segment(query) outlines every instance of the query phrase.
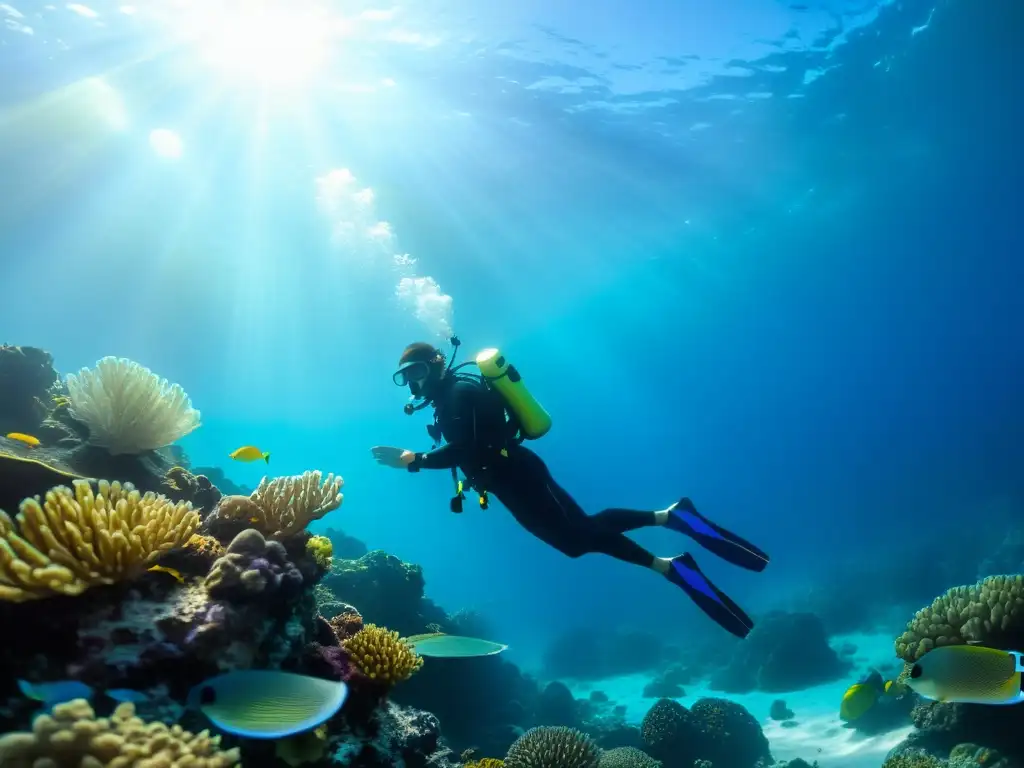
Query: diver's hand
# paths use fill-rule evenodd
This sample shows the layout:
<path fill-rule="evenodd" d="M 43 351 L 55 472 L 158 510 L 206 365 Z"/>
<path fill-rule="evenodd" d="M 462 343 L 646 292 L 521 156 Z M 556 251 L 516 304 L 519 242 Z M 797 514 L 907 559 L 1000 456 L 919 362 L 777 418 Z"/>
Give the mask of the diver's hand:
<path fill-rule="evenodd" d="M 383 446 L 375 446 L 371 450 L 373 456 L 377 463 L 392 468 L 405 468 L 415 459 L 415 453 L 411 451 L 397 447 Z"/>

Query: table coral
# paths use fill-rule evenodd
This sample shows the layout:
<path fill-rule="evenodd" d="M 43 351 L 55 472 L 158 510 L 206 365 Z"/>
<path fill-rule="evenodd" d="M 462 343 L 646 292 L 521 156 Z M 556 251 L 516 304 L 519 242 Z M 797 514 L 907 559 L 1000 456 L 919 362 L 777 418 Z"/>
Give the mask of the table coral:
<path fill-rule="evenodd" d="M 193 734 L 176 725 L 171 727 L 159 722 L 147 723 L 136 717 L 132 703 L 121 703 L 110 718 L 97 719 L 89 703 L 82 698 L 54 706 L 53 715 L 41 715 L 36 718 L 31 732 L 13 733 L 0 738 L 0 763 L 7 768 L 36 768 L 40 766 L 75 765 L 85 767 L 188 768 L 232 768 L 240 764 L 239 750 L 235 749 L 225 751 L 219 750 L 220 736 L 210 736 L 209 731 Z"/>
<path fill-rule="evenodd" d="M 163 553 L 184 545 L 199 524 L 199 516 L 188 503 L 174 503 L 162 495 L 151 493 L 140 495 L 132 485 L 99 481 L 97 494 L 87 480 L 76 480 L 73 490 L 60 485 L 47 492 L 41 504 L 39 497 L 23 500 L 16 524 L 0 509 L 0 600 L 19 602 L 60 594 L 77 595 L 94 585 L 111 584 L 137 575 L 155 562 Z"/>

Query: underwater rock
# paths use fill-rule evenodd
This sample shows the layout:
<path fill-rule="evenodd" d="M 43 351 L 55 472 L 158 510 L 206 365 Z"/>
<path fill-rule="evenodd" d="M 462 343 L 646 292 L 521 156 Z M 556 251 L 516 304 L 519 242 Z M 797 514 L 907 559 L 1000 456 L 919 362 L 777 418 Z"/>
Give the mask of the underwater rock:
<path fill-rule="evenodd" d="M 710 683 L 712 689 L 729 693 L 745 693 L 755 690 L 780 693 L 801 690 L 839 678 L 851 668 L 849 662 L 840 659 L 829 644 L 822 622 L 814 614 L 802 613 L 771 612 L 761 619 L 744 643 L 735 646 L 730 664 L 712 675 Z"/>
<path fill-rule="evenodd" d="M 789 720 L 793 718 L 794 714 L 792 710 L 788 708 L 785 701 L 781 699 L 775 699 L 772 703 L 770 707 L 769 717 L 774 720 L 781 721 Z"/>
<path fill-rule="evenodd" d="M 1011 760 L 1024 764 L 1024 746 L 1020 739 L 1022 716 L 1019 706 L 1005 707 L 947 703 L 920 699 L 909 714 L 916 729 L 893 751 L 923 750 L 933 754 L 947 755 L 957 744 L 971 743 L 998 751 Z"/>
<path fill-rule="evenodd" d="M 398 765 L 407 768 L 455 768 L 458 764 L 457 756 L 444 744 L 438 719 L 431 713 L 403 707 L 387 701 L 377 712 L 368 727 L 351 730 L 331 739 L 331 760 L 337 765 L 365 768 L 393 768 Z"/>
<path fill-rule="evenodd" d="M 219 489 L 223 495 L 231 495 L 248 496 L 252 493 L 254 489 L 236 484 L 227 477 L 223 469 L 219 467 L 204 466 L 194 468 L 194 474 L 198 476 L 201 475 L 207 477 L 211 483 Z"/>
<path fill-rule="evenodd" d="M 53 358 L 47 351 L 33 347 L 22 347 L 4 344 L 0 348 L 0 435 L 16 432 L 37 436 L 38 429 L 51 406 L 52 397 L 50 391 L 59 380 L 59 374 L 53 366 Z"/>
<path fill-rule="evenodd" d="M 498 656 L 458 659 L 432 658 L 409 680 L 396 687 L 391 693 L 391 698 L 398 703 L 430 711 L 437 716 L 448 743 L 459 752 L 473 746 L 486 755 L 503 755 L 522 730 L 539 723 L 535 715 L 540 695 L 538 684 L 513 664 Z"/>
<path fill-rule="evenodd" d="M 319 533 L 331 540 L 335 557 L 345 560 L 357 560 L 368 553 L 368 547 L 361 541 L 333 527 L 330 527 Z"/>
<path fill-rule="evenodd" d="M 604 702 L 591 699 L 582 702 L 578 702 L 581 722 L 579 729 L 588 735 L 603 749 L 611 749 L 622 747 L 643 748 L 644 744 L 639 727 L 627 723 L 625 719 L 626 708 L 616 705 L 605 698 Z"/>
<path fill-rule="evenodd" d="M 176 501 L 187 501 L 192 503 L 194 509 L 204 517 L 212 513 L 222 497 L 221 491 L 211 482 L 209 478 L 201 474 L 195 475 L 182 466 L 173 466 L 165 475 L 163 483 L 163 491 L 165 495 Z"/>
<path fill-rule="evenodd" d="M 679 698 L 685 696 L 685 691 L 682 686 L 691 680 L 692 676 L 687 669 L 679 665 L 674 665 L 650 681 L 644 688 L 642 694 L 643 698 Z"/>
<path fill-rule="evenodd" d="M 599 704 L 602 703 L 608 703 L 610 700 L 607 694 L 600 690 L 594 690 L 589 693 L 588 700 L 591 702 Z"/>
<path fill-rule="evenodd" d="M 579 723 L 579 715 L 576 700 L 567 686 L 559 681 L 551 681 L 543 690 L 538 700 L 536 714 L 537 721 L 545 725 L 558 726 L 577 727 Z"/>
<path fill-rule="evenodd" d="M 323 578 L 323 585 L 341 600 L 356 607 L 366 622 L 389 627 L 404 636 L 423 633 L 426 629 L 421 613 L 425 583 L 421 566 L 405 563 L 398 558 L 376 549 L 357 560 L 343 560 L 336 557 L 330 572 Z"/>
<path fill-rule="evenodd" d="M 623 629 L 603 629 L 599 631 L 583 627 L 577 627 L 564 631 L 555 637 L 545 650 L 542 661 L 544 674 L 548 678 L 571 679 L 593 679 L 651 671 L 665 663 L 665 646 L 659 637 L 648 632 Z"/>

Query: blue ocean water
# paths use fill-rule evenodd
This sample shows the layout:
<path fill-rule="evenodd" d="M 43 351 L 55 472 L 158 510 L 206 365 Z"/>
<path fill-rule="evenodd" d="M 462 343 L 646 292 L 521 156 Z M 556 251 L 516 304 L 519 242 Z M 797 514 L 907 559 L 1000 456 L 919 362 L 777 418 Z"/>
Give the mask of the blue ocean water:
<path fill-rule="evenodd" d="M 391 377 L 405 344 L 458 334 L 468 354 L 492 345 L 505 351 L 554 419 L 554 429 L 534 447 L 585 508 L 666 506 L 681 495 L 773 554 L 771 568 L 754 576 L 695 552 L 716 582 L 752 611 L 764 611 L 853 567 L 896 559 L 907 543 L 934 543 L 937 558 L 964 529 L 983 527 L 1022 495 L 1021 306 L 1024 242 L 1020 221 L 1022 107 L 1015 93 L 1021 11 L 1011 0 L 787 3 L 772 0 L 479 4 L 135 3 L 48 4 L 15 0 L 0 6 L 0 243 L 2 340 L 47 348 L 64 374 L 109 355 L 131 358 L 186 389 L 204 423 L 181 443 L 196 466 L 220 466 L 238 483 L 254 487 L 268 467 L 232 462 L 226 454 L 245 443 L 270 451 L 274 475 L 319 468 L 345 476 L 345 503 L 316 527 L 335 527 L 424 568 L 428 595 L 446 607 L 474 606 L 491 618 L 520 661 L 530 665 L 563 627 L 642 627 L 681 640 L 719 632 L 677 590 L 644 571 L 595 555 L 569 560 L 522 531 L 500 506 L 452 515 L 447 472 L 406 475 L 373 464 L 371 445 L 428 449 L 425 415 L 406 417 Z M 658 555 L 678 555 L 689 542 L 661 529 L 636 535 Z"/>

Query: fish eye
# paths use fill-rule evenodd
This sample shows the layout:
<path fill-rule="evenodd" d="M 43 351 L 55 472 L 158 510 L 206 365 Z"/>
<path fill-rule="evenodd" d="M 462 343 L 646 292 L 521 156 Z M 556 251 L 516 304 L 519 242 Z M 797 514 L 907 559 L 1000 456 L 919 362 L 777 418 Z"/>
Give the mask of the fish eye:
<path fill-rule="evenodd" d="M 919 664 L 914 664 L 910 672 L 910 677 L 914 679 L 920 678 L 923 673 L 923 671 Z"/>
<path fill-rule="evenodd" d="M 216 692 L 212 687 L 206 686 L 200 690 L 200 705 L 209 705 L 215 703 L 216 699 Z"/>

